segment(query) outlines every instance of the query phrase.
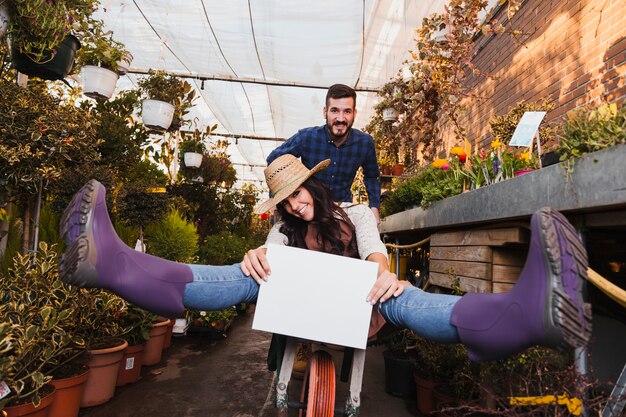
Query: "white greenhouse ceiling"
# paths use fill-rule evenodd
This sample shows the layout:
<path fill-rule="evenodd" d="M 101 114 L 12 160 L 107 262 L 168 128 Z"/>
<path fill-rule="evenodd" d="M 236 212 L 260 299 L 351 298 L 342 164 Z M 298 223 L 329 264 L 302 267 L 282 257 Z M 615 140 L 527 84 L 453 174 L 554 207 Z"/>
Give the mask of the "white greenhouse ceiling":
<path fill-rule="evenodd" d="M 161 70 L 186 77 L 200 95 L 189 117 L 197 118 L 202 126 L 218 123 L 218 132 L 241 137 L 229 137 L 229 151 L 238 175 L 239 183 L 253 181 L 261 187 L 266 156 L 282 142 L 267 138 L 286 139 L 302 128 L 324 124 L 322 110 L 327 87 L 335 83 L 346 83 L 358 90 L 356 128 L 363 128 L 371 117 L 377 98 L 375 91 L 397 73 L 414 48 L 414 31 L 426 15 L 443 11 L 445 1 L 395 0 L 165 0 L 103 0 L 95 17 L 102 19 L 116 40 L 123 42 L 134 58 L 130 73 L 118 82 L 118 89 L 134 89 L 138 78 L 150 69 Z"/>

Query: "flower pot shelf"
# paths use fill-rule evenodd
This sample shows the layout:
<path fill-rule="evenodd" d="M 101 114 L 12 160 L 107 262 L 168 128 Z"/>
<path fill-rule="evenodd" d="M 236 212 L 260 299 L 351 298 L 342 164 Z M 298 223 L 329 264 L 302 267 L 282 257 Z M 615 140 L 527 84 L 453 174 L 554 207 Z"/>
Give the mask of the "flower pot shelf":
<path fill-rule="evenodd" d="M 600 213 L 594 221 L 620 221 L 615 216 L 611 219 L 601 217 L 601 212 L 626 210 L 626 194 L 623 190 L 625 185 L 626 171 L 626 145 L 619 145 L 608 149 L 586 155 L 576 160 L 573 171 L 570 175 L 561 164 L 552 165 L 526 174 L 435 202 L 429 209 L 413 208 L 384 218 L 381 223 L 381 233 L 390 236 L 410 232 L 433 233 L 437 230 L 455 228 L 523 219 L 528 219 L 537 210 L 545 206 L 549 206 L 569 214 L 580 212 L 591 213 L 596 212 Z M 589 214 L 585 214 L 585 219 L 589 219 Z"/>

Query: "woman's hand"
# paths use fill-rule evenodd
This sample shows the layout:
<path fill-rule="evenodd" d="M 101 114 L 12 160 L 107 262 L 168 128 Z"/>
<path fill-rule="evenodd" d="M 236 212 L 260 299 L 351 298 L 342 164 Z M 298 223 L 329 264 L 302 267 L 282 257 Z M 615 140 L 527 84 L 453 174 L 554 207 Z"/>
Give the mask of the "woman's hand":
<path fill-rule="evenodd" d="M 242 272 L 247 276 L 251 276 L 260 286 L 262 282 L 266 281 L 271 272 L 266 256 L 267 248 L 258 248 L 247 251 L 240 265 Z"/>
<path fill-rule="evenodd" d="M 396 274 L 392 273 L 389 270 L 385 269 L 380 271 L 377 279 L 372 289 L 368 295 L 367 300 L 370 304 L 374 305 L 378 302 L 384 302 L 393 297 L 398 297 L 404 290 L 405 286 L 404 282 L 400 282 L 397 278 Z"/>

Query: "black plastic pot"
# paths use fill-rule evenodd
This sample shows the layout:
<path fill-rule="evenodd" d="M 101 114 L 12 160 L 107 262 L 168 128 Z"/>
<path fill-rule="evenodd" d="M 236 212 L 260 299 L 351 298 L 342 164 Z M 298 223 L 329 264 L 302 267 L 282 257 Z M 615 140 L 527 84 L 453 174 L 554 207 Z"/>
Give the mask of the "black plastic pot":
<path fill-rule="evenodd" d="M 71 70 L 73 65 L 75 52 L 80 48 L 80 42 L 76 37 L 70 34 L 66 36 L 59 46 L 56 49 L 56 54 L 53 58 L 51 50 L 43 59 L 44 63 L 39 64 L 31 60 L 26 54 L 20 53 L 16 48 L 12 48 L 12 64 L 19 72 L 32 77 L 37 77 L 46 80 L 59 80 L 65 78 Z"/>
<path fill-rule="evenodd" d="M 383 351 L 385 370 L 385 392 L 394 396 L 401 397 L 415 396 L 416 390 L 415 382 L 413 376 L 415 369 L 415 363 L 408 355 L 404 355 L 389 351 Z"/>

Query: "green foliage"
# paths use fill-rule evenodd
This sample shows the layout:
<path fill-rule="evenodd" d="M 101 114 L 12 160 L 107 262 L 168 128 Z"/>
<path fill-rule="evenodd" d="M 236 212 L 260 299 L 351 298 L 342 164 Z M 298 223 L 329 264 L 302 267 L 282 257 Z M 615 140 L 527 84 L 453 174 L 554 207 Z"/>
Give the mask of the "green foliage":
<path fill-rule="evenodd" d="M 84 340 L 78 335 L 70 331 L 75 321 L 78 306 L 74 299 L 74 292 L 58 279 L 57 254 L 46 243 L 42 241 L 36 259 L 31 254 L 24 256 L 16 254 L 13 264 L 8 273 L 0 277 L 0 315 L 3 319 L 0 328 L 0 350 L 1 354 L 0 367 L 0 379 L 8 385 L 12 392 L 8 397 L 0 400 L 0 409 L 8 402 L 27 398 L 37 405 L 40 400 L 38 393 L 42 386 L 51 379 L 50 372 L 76 354 L 78 348 L 84 345 Z"/>
<path fill-rule="evenodd" d="M 133 304 L 128 303 L 127 308 L 120 316 L 119 319 L 122 327 L 126 329 L 125 333 L 121 334 L 121 337 L 128 342 L 129 346 L 141 344 L 148 340 L 154 323 L 158 316 Z"/>
<path fill-rule="evenodd" d="M 613 103 L 601 105 L 598 109 L 590 111 L 583 109 L 576 110 L 568 113 L 568 119 L 563 126 L 560 144 L 561 161 L 571 161 L 588 153 L 593 152 L 617 145 L 626 143 L 626 106 Z"/>
<path fill-rule="evenodd" d="M 118 236 L 124 243 L 130 247 L 135 247 L 136 241 L 140 236 L 140 232 L 138 228 L 126 225 L 120 221 L 114 221 L 114 228 Z"/>
<path fill-rule="evenodd" d="M 180 198 L 186 202 L 184 209 L 188 219 L 196 224 L 201 241 L 210 235 L 217 234 L 223 231 L 229 231 L 238 235 L 247 235 L 250 229 L 252 212 L 252 207 L 244 201 L 244 195 L 237 191 L 230 190 L 207 183 L 181 183 L 170 186 L 171 194 Z"/>
<path fill-rule="evenodd" d="M 149 135 L 144 126 L 133 117 L 134 110 L 139 104 L 139 92 L 135 90 L 119 92 L 114 99 L 103 101 L 83 101 L 80 106 L 89 112 L 96 121 L 95 130 L 96 136 L 99 140 L 98 149 L 101 159 L 98 163 L 107 167 L 115 172 L 120 177 L 120 181 L 128 180 L 140 164 L 143 153 L 142 147 L 148 142 Z"/>
<path fill-rule="evenodd" d="M 22 243 L 22 221 L 16 216 L 12 216 L 9 220 L 9 228 L 7 238 L 7 245 L 4 253 L 2 256 L 0 268 L 0 276 L 7 274 L 9 269 L 13 263 L 13 259 L 16 254 L 21 253 Z"/>
<path fill-rule="evenodd" d="M 51 51 L 55 49 L 73 28 L 74 23 L 78 24 L 88 20 L 99 4 L 99 0 L 58 0 L 54 1 L 42 0 L 11 0 L 6 2 L 11 18 L 8 30 L 8 35 L 11 39 L 13 46 L 20 52 L 26 54 L 33 62 L 43 63 L 52 59 Z"/>
<path fill-rule="evenodd" d="M 123 43 L 117 41 L 112 38 L 112 33 L 105 31 L 103 22 L 99 20 L 90 19 L 86 24 L 87 29 L 80 39 L 81 47 L 76 53 L 74 71 L 77 71 L 86 65 L 100 66 L 111 70 L 115 72 L 118 70 L 118 62 L 125 58 L 130 56 Z"/>
<path fill-rule="evenodd" d="M 49 244 L 56 244 L 61 243 L 61 239 L 59 235 L 59 226 L 60 214 L 56 212 L 50 203 L 48 202 L 42 204 L 39 222 L 39 242 L 46 242 Z"/>
<path fill-rule="evenodd" d="M 48 93 L 45 84 L 30 83 L 28 89 L 0 79 L 0 178 L 6 180 L 6 188 L 11 196 L 35 194 L 42 182 L 45 188 L 52 179 L 60 177 L 65 170 L 82 163 L 88 163 L 97 159 L 96 147 L 97 143 L 94 132 L 94 121 L 89 114 L 73 106 L 61 103 L 59 99 Z"/>
<path fill-rule="evenodd" d="M 234 306 L 222 310 L 210 311 L 188 310 L 188 315 L 193 325 L 207 327 L 222 327 L 228 324 L 237 314 L 236 308 Z"/>
<path fill-rule="evenodd" d="M 250 237 L 238 236 L 228 231 L 223 231 L 215 235 L 210 235 L 206 237 L 199 249 L 199 259 L 201 263 L 213 265 L 228 265 L 240 262 L 247 251 L 255 246 L 253 241 Z"/>
<path fill-rule="evenodd" d="M 500 116 L 494 116 L 489 123 L 495 140 L 503 144 L 509 143 L 518 124 L 525 112 L 534 111 L 543 111 L 550 112 L 556 107 L 554 103 L 551 103 L 549 99 L 545 98 L 536 102 L 530 103 L 519 102 L 505 114 Z M 542 144 L 555 142 L 556 138 L 556 126 L 543 122 L 539 129 L 540 137 Z"/>
<path fill-rule="evenodd" d="M 145 228 L 149 225 L 162 220 L 168 208 L 168 196 L 157 189 L 152 188 L 153 184 L 141 181 L 135 181 L 123 185 L 119 190 L 117 195 L 116 216 L 125 225 L 137 228 L 141 227 Z"/>
<path fill-rule="evenodd" d="M 447 170 L 443 170 L 429 166 L 424 169 L 418 174 L 399 184 L 395 191 L 389 193 L 382 205 L 382 213 L 384 216 L 393 214 L 407 209 L 414 205 L 419 205 L 425 209 L 434 202 L 462 192 L 463 184 L 463 178 L 451 169 Z"/>
<path fill-rule="evenodd" d="M 189 83 L 175 76 L 169 75 L 162 71 L 156 71 L 150 70 L 149 76 L 139 80 L 138 85 L 144 97 L 156 100 L 167 102 L 175 106 L 175 111 L 172 126 L 167 130 L 177 130 L 189 121 L 184 121 L 184 117 L 192 106 L 195 99 L 195 91 Z"/>
<path fill-rule="evenodd" d="M 149 225 L 145 230 L 148 253 L 167 259 L 174 261 L 187 263 L 192 262 L 198 249 L 198 237 L 195 226 L 184 219 L 177 210 L 172 210 L 160 221 Z"/>

